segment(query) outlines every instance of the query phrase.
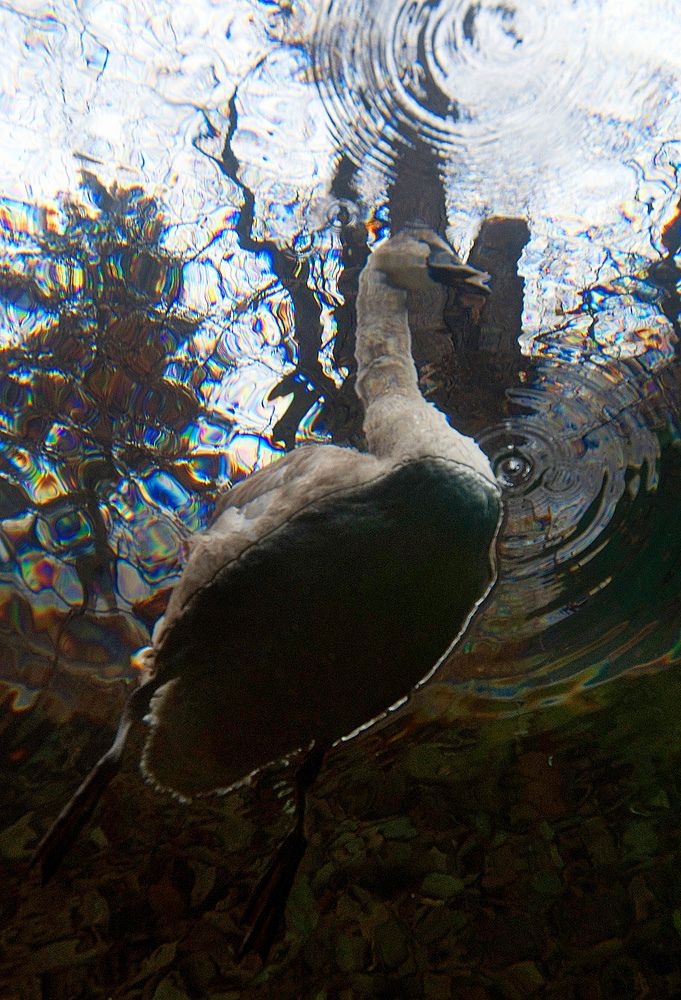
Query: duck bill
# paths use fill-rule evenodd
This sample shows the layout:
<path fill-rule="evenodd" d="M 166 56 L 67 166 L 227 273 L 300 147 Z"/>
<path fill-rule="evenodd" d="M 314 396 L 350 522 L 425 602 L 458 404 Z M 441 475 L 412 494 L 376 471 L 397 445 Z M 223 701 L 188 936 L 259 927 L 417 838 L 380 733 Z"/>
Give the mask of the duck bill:
<path fill-rule="evenodd" d="M 483 303 L 490 291 L 486 283 L 489 279 L 489 274 L 463 263 L 454 252 L 439 248 L 432 250 L 429 255 L 427 264 L 430 276 L 434 280 L 448 286 L 459 288 L 463 294 Z"/>

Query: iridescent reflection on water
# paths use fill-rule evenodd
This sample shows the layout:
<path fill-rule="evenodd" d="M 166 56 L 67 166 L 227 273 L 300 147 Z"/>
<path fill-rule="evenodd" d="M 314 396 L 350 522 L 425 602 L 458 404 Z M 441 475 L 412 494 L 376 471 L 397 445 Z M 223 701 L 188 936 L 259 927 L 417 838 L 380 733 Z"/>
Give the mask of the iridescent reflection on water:
<path fill-rule="evenodd" d="M 52 719 L 111 718 L 132 675 L 128 656 L 145 643 L 181 568 L 191 534 L 207 523 L 218 492 L 305 440 L 360 441 L 353 397 L 350 241 L 355 246 L 355 276 L 371 243 L 389 233 L 391 220 L 442 202 L 448 235 L 464 255 L 474 246 L 482 220 L 494 216 L 526 219 L 528 235 L 519 258 L 523 310 L 504 373 L 490 376 L 504 336 L 489 323 L 465 364 L 453 353 L 453 373 L 426 356 L 422 378 L 455 387 L 442 397 L 457 425 L 479 437 L 505 487 L 506 521 L 499 545 L 499 583 L 437 679 L 429 712 L 506 715 L 581 697 L 601 681 L 670 669 L 681 657 L 681 577 L 678 326 L 681 63 L 671 40 L 681 31 L 681 13 L 672 2 L 491 2 L 366 0 L 150 5 L 140 2 L 12 6 L 0 15 L 6 40 L 0 99 L 4 131 L 0 219 L 0 613 L 3 656 L 0 681 L 10 712 L 45 710 Z M 427 185 L 410 187 L 399 171 L 410 151 L 426 149 L 434 166 Z"/>

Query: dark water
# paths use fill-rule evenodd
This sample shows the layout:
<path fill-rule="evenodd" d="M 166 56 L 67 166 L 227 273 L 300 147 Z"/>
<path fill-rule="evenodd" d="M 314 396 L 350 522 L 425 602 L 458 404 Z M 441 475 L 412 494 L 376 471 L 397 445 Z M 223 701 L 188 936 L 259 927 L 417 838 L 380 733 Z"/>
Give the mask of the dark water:
<path fill-rule="evenodd" d="M 669 7 L 642 12 L 637 53 L 624 47 L 621 20 L 607 5 L 562 4 L 553 21 L 542 4 L 282 5 L 245 2 L 236 6 L 229 31 L 185 27 L 196 51 L 227 54 L 240 38 L 239 79 L 212 63 L 220 94 L 196 101 L 182 141 L 202 166 L 161 184 L 139 163 L 133 180 L 114 169 L 132 135 L 103 149 L 78 117 L 67 147 L 88 153 L 87 171 L 50 189 L 38 150 L 24 144 L 30 195 L 11 181 L 0 205 L 0 583 L 3 810 L 0 850 L 3 877 L 0 977 L 6 997 L 216 997 L 576 998 L 675 997 L 681 994 L 680 757 L 681 553 L 677 498 L 680 490 L 679 244 L 674 60 L 654 41 L 669 37 L 679 16 Z M 412 302 L 410 318 L 423 391 L 488 452 L 504 489 L 505 522 L 498 543 L 498 583 L 440 672 L 398 714 L 331 752 L 310 802 L 309 847 L 287 909 L 285 934 L 264 967 L 256 956 L 237 963 L 243 909 L 292 812 L 285 769 L 231 795 L 183 804 L 146 786 L 136 770 L 143 734 L 57 877 L 43 889 L 27 866 L 35 843 L 111 739 L 126 693 L 137 679 L 129 658 L 148 638 L 184 562 L 191 533 L 207 524 L 219 492 L 305 440 L 362 445 L 361 411 L 353 389 L 354 300 L 358 275 L 374 242 L 417 216 L 453 239 L 491 278 L 491 296 L 481 313 L 452 297 L 438 317 Z M 24 29 L 24 57 L 63 67 L 60 47 L 76 30 L 65 14 Z M 172 70 L 178 35 L 135 8 L 158 60 L 200 93 L 201 70 Z M 101 84 L 93 106 L 111 92 L 102 48 L 117 49 L 93 13 L 83 63 Z M 158 85 L 148 110 L 163 136 L 161 107 L 183 107 Z M 121 75 L 135 114 L 133 56 Z M 166 163 L 149 140 L 147 162 Z"/>

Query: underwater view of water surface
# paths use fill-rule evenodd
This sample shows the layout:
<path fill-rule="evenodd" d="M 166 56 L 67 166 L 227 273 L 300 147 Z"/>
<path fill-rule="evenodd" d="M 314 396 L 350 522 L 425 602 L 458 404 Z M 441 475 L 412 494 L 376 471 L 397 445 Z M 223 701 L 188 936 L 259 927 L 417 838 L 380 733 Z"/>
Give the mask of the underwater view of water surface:
<path fill-rule="evenodd" d="M 375 997 L 440 1000 L 657 998 L 681 996 L 681 534 L 681 368 L 679 362 L 681 242 L 681 9 L 669 0 L 239 0 L 149 3 L 144 0 L 18 1 L 2 5 L 0 204 L 0 674 L 2 761 L 0 991 L 7 1000 L 104 997 L 146 1000 Z M 490 279 L 487 298 L 446 291 L 435 301 L 408 300 L 420 391 L 486 451 L 502 490 L 504 515 L 495 546 L 497 581 L 438 670 L 397 710 L 329 752 L 308 797 L 307 846 L 270 957 L 239 953 L 248 898 L 292 821 L 292 768 L 281 765 L 230 793 L 186 802 L 145 782 L 138 771 L 145 726 L 134 732 L 121 769 L 51 880 L 43 886 L 31 860 L 40 839 L 113 737 L 126 697 L 138 685 L 140 659 L 199 533 L 229 489 L 297 448 L 331 443 L 366 450 L 354 355 L 358 277 L 374 249 L 411 222 L 429 226 Z M 260 631 L 284 637 L 297 615 L 284 584 L 267 620 L 235 628 L 245 649 Z M 326 597 L 312 571 L 306 585 L 313 616 Z M 316 683 L 312 676 L 291 697 L 306 698 Z M 333 613 L 351 631 L 346 606 Z"/>

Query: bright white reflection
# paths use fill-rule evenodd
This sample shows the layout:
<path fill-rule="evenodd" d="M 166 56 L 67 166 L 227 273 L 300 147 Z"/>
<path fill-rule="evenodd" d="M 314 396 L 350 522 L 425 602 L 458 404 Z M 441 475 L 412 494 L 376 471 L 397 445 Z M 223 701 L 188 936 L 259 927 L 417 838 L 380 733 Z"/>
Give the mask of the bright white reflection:
<path fill-rule="evenodd" d="M 103 182 L 140 183 L 159 196 L 175 231 L 177 249 L 206 247 L 215 232 L 212 212 L 239 207 L 239 193 L 216 167 L 229 125 L 229 102 L 236 91 L 239 122 L 233 143 L 243 177 L 255 194 L 258 235 L 274 236 L 280 245 L 296 246 L 328 194 L 339 142 L 361 163 L 359 195 L 368 211 L 385 199 L 394 146 L 406 123 L 431 140 L 442 155 L 452 238 L 466 252 L 484 214 L 519 214 L 530 218 L 531 238 L 521 265 L 526 278 L 525 349 L 531 352 L 536 332 L 560 325 L 564 314 L 578 309 L 581 290 L 657 258 L 661 232 L 676 204 L 681 65 L 678 47 L 670 41 L 681 33 L 681 9 L 669 0 L 519 0 L 501 5 L 495 2 L 359 0 L 338 5 L 327 0 L 232 0 L 228 3 L 66 2 L 51 4 L 17 2 L 0 13 L 4 44 L 0 76 L 0 118 L 6 138 L 0 149 L 1 195 L 27 202 L 48 202 L 61 190 L 75 191 L 80 168 L 93 169 Z M 602 331 L 602 344 L 622 356 L 640 353 L 652 328 L 663 357 L 669 355 L 671 330 L 662 330 L 652 308 L 639 310 L 634 322 Z"/>

